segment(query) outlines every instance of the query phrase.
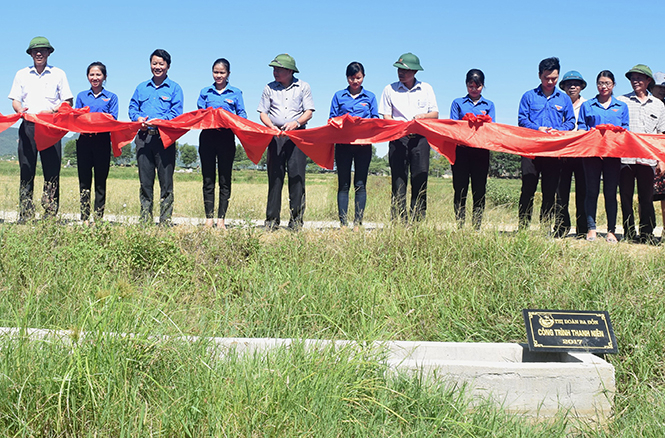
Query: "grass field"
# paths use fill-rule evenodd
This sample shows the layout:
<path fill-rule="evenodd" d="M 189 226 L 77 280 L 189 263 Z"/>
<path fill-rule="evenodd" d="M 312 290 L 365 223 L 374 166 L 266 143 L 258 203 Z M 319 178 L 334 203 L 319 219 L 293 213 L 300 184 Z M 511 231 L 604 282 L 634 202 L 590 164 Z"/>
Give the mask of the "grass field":
<path fill-rule="evenodd" d="M 224 233 L 193 226 L 163 228 L 104 224 L 92 228 L 41 221 L 29 227 L 0 223 L 0 325 L 73 330 L 73 345 L 22 338 L 0 340 L 0 435 L 22 437 L 166 436 L 331 437 L 399 436 L 522 437 L 662 437 L 665 414 L 665 300 L 663 296 L 665 258 L 660 247 L 549 239 L 545 230 L 516 233 L 502 231 L 498 224 L 515 223 L 515 207 L 491 206 L 481 233 L 452 226 L 452 189 L 448 179 L 430 179 L 428 221 L 413 227 L 390 226 L 369 232 L 338 230 L 264 233 L 261 229 L 236 227 Z M 609 310 L 617 336 L 620 354 L 606 357 L 617 368 L 617 393 L 614 419 L 606 430 L 565 418 L 536 425 L 487 405 L 470 411 L 464 397 L 409 376 L 388 376 L 371 355 L 342 349 L 308 356 L 298 347 L 261 356 L 216 358 L 204 340 L 191 344 L 159 340 L 158 335 L 319 338 L 369 341 L 378 339 L 483 342 L 525 342 L 522 308 L 545 308 Z M 229 218 L 262 219 L 266 192 L 265 174 L 238 172 Z M 336 220 L 334 175 L 308 175 L 308 220 Z M 131 168 L 115 169 L 109 184 L 109 214 L 127 209 L 138 213 L 138 183 Z M 176 215 L 202 215 L 199 175 L 176 175 Z M 388 222 L 389 179 L 371 178 L 367 221 Z M 4 163 L 0 168 L 4 191 L 0 195 L 0 209 L 15 210 L 19 175 Z M 78 211 L 75 170 L 63 170 L 62 212 Z M 75 342 L 80 329 L 93 334 L 84 341 Z M 133 338 L 108 336 L 103 333 L 136 333 Z M 519 181 L 501 183 L 519 192 Z"/>

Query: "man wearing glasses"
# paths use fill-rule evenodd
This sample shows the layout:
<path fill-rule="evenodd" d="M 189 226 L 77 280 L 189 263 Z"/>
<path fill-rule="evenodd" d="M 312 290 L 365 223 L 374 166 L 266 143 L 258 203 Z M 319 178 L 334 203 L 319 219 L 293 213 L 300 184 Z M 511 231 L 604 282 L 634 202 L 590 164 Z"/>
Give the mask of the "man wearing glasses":
<path fill-rule="evenodd" d="M 576 236 L 580 238 L 586 236 L 588 230 L 586 216 L 584 207 L 586 187 L 582 158 L 578 157 L 561 158 L 561 172 L 556 195 L 556 213 L 554 221 L 554 237 L 564 238 L 571 229 L 571 221 L 569 210 L 570 193 L 573 175 L 575 179 L 576 232 Z M 588 86 L 579 71 L 570 71 L 565 74 L 559 84 L 560 88 L 570 97 L 575 115 L 575 126 L 573 130 L 577 130 L 577 122 L 582 103 L 586 100 L 579 93 Z"/>
<path fill-rule="evenodd" d="M 33 65 L 20 70 L 16 73 L 9 96 L 12 101 L 12 107 L 16 113 L 45 114 L 56 113 L 63 102 L 73 103 L 73 97 L 65 73 L 60 69 L 47 64 L 48 57 L 54 50 L 46 37 L 36 37 L 31 40 L 26 52 L 32 57 Z M 34 123 L 23 120 L 19 129 L 18 153 L 20 168 L 19 224 L 34 219 L 35 211 L 33 201 L 33 194 L 38 152 L 34 138 L 35 127 Z M 57 214 L 59 206 L 59 180 L 62 150 L 60 140 L 52 146 L 39 152 L 43 169 L 44 181 L 42 204 L 45 211 L 43 217 L 53 217 Z"/>
<path fill-rule="evenodd" d="M 642 158 L 622 158 L 620 174 L 619 187 L 623 219 L 624 239 L 646 243 L 655 243 L 653 232 L 655 225 L 655 211 L 653 205 L 653 183 L 656 166 L 660 164 L 655 160 Z M 661 101 L 648 92 L 653 84 L 653 75 L 651 70 L 647 65 L 637 64 L 624 75 L 631 83 L 634 92 L 616 98 L 628 105 L 630 121 L 630 131 L 637 133 L 658 134 L 665 132 L 665 106 Z M 636 232 L 633 208 L 633 201 L 636 181 L 637 185 L 639 208 L 639 237 Z"/>

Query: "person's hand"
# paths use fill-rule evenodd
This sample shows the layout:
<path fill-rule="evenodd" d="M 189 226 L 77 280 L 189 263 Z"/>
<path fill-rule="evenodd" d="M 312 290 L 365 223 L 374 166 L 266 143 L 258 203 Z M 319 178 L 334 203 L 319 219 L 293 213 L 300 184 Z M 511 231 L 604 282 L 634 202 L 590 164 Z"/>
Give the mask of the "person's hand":
<path fill-rule="evenodd" d="M 542 132 L 548 133 L 558 132 L 558 130 L 550 127 L 539 127 L 538 130 Z"/>
<path fill-rule="evenodd" d="M 656 168 L 656 175 L 661 175 L 665 173 L 665 162 L 662 161 L 658 161 Z"/>
<path fill-rule="evenodd" d="M 140 117 L 136 120 L 142 124 L 140 130 L 142 131 L 146 131 L 151 125 L 147 123 L 148 117 Z"/>
<path fill-rule="evenodd" d="M 282 130 L 284 131 L 288 131 L 298 129 L 300 126 L 297 121 L 291 121 L 293 122 L 289 122 L 282 126 Z"/>

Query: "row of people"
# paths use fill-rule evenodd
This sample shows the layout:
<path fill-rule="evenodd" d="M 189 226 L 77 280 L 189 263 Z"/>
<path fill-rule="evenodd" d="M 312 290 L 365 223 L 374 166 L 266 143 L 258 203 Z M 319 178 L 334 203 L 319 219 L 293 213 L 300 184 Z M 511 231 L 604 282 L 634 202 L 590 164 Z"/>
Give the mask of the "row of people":
<path fill-rule="evenodd" d="M 541 221 L 554 221 L 554 233 L 558 238 L 567 235 L 571 227 L 568 207 L 571 182 L 574 175 L 576 188 L 576 234 L 591 241 L 597 239 L 596 224 L 597 203 L 602 175 L 607 227 L 606 241 L 616 243 L 617 193 L 619 188 L 623 218 L 624 239 L 646 243 L 655 242 L 653 232 L 656 222 L 654 206 L 654 186 L 662 185 L 665 174 L 665 166 L 655 160 L 628 157 L 620 158 L 607 157 L 569 158 L 562 159 L 541 157 L 533 159 L 522 157 L 522 191 L 519 204 L 520 226 L 527 227 L 530 221 L 535 189 L 540 175 L 543 200 L 540 213 Z M 597 75 L 596 82 L 598 94 L 588 102 L 579 94 L 588 85 L 579 72 L 570 70 L 563 77 L 560 87 L 566 94 L 556 89 L 560 69 L 558 58 L 547 58 L 540 63 L 539 72 L 541 83 L 538 88 L 523 96 L 520 106 L 520 126 L 548 132 L 555 130 L 587 130 L 602 124 L 616 125 L 636 133 L 659 134 L 665 132 L 665 106 L 662 100 L 665 95 L 665 75 L 659 72 L 657 83 L 649 66 L 638 64 L 625 73 L 634 91 L 616 98 L 613 94 L 616 79 L 611 71 L 603 70 Z M 639 235 L 636 229 L 633 202 L 636 182 L 638 187 L 639 215 Z M 652 88 L 660 98 L 650 93 Z"/>
<path fill-rule="evenodd" d="M 611 200 L 615 159 L 567 159 L 522 157 L 523 183 L 519 206 L 520 227 L 529 226 L 538 179 L 542 176 L 543 203 L 541 209 L 541 220 L 555 219 L 555 234 L 566 235 L 571 226 L 567 207 L 571 173 L 575 173 L 578 211 L 577 233 L 588 232 L 589 240 L 595 239 L 595 212 L 601 173 L 610 172 L 609 177 L 604 175 L 609 240 L 615 239 L 612 217 L 616 218 L 616 196 Z M 171 59 L 167 51 L 158 49 L 149 56 L 152 78 L 138 86 L 130 101 L 129 117 L 143 124 L 135 140 L 140 183 L 141 219 L 152 221 L 155 170 L 160 183 L 160 223 L 170 223 L 173 206 L 173 175 L 176 151 L 173 145 L 165 148 L 157 128 L 150 124 L 151 119 L 170 120 L 183 113 L 183 94 L 180 86 L 168 77 Z M 624 114 L 620 102 L 612 98 L 613 75 L 606 71 L 599 74 L 599 95 L 593 100 L 607 111 L 594 113 L 595 106 L 583 107 L 579 93 L 587 84 L 578 72 L 567 72 L 560 84 L 566 95 L 556 89 L 560 68 L 558 58 L 547 58 L 539 64 L 540 85 L 524 94 L 520 104 L 518 121 L 520 126 L 545 131 L 587 129 L 601 123 L 612 123 L 608 115 Z M 423 69 L 417 56 L 406 52 L 393 65 L 398 71 L 398 81 L 385 87 L 378 105 L 375 95 L 362 86 L 365 75 L 364 67 L 358 62 L 350 63 L 346 71 L 348 87 L 335 93 L 331 103 L 330 118 L 348 114 L 365 118 L 383 118 L 405 121 L 424 118 L 439 118 L 436 98 L 431 86 L 416 79 L 416 73 Z M 423 136 L 411 134 L 389 143 L 389 158 L 392 180 L 392 219 L 419 220 L 426 216 L 429 145 Z M 275 80 L 264 87 L 258 110 L 263 124 L 284 131 L 304 128 L 315 110 L 309 85 L 293 75 L 298 72 L 295 61 L 289 54 L 281 54 L 270 62 Z M 46 38 L 35 37 L 26 51 L 33 57 L 33 65 L 17 73 L 10 95 L 16 112 L 56 111 L 60 102 L 73 100 L 63 71 L 48 65 L 47 58 L 54 50 Z M 281 193 L 286 172 L 289 178 L 290 228 L 301 228 L 305 206 L 305 155 L 287 136 L 275 136 L 268 147 L 268 168 L 269 182 L 266 227 L 272 230 L 280 225 Z M 203 179 L 203 197 L 207 226 L 215 225 L 215 187 L 218 173 L 220 190 L 216 226 L 223 229 L 231 190 L 231 169 L 236 146 L 234 134 L 228 129 L 210 129 L 201 131 L 199 149 Z M 480 228 L 484 209 L 489 160 L 489 150 L 458 145 L 453 169 L 455 217 L 462 226 L 470 181 L 473 199 L 473 227 Z M 104 210 L 105 189 L 109 166 L 110 135 L 103 134 L 81 134 L 77 142 L 82 220 L 89 221 L 92 169 L 95 174 L 95 217 L 102 218 Z M 355 197 L 354 226 L 361 226 L 366 202 L 366 184 L 371 154 L 371 145 L 337 145 L 335 149 L 338 178 L 338 211 L 341 224 L 347 226 L 349 192 L 353 166 Z M 247 117 L 241 91 L 229 85 L 230 63 L 222 57 L 212 65 L 213 84 L 200 91 L 197 108 L 222 108 L 241 117 Z M 21 163 L 20 222 L 34 216 L 32 197 L 36 159 L 33 126 L 24 120 L 19 135 L 19 159 Z M 77 95 L 76 108 L 85 107 L 118 117 L 118 98 L 103 88 L 107 68 L 99 61 L 88 66 L 87 73 L 91 88 Z M 473 68 L 466 75 L 467 95 L 452 102 L 450 118 L 458 121 L 467 113 L 495 118 L 494 104 L 482 96 L 485 78 L 482 71 Z M 45 179 L 43 203 L 46 215 L 55 215 L 58 207 L 58 180 L 61 148 L 59 143 L 41 153 Z M 630 79 L 636 74 L 654 80 L 648 67 L 638 66 L 625 75 Z M 634 119 L 643 123 L 642 106 L 638 105 Z M 410 206 L 406 206 L 409 171 L 411 184 Z M 641 229 L 640 234 L 653 237 L 648 228 Z M 590 179 L 579 176 L 585 167 Z M 590 194 L 580 192 L 586 182 Z M 663 117 L 662 123 L 652 128 L 662 132 Z M 580 213 L 582 202 L 587 213 Z M 583 117 L 578 124 L 578 111 Z"/>

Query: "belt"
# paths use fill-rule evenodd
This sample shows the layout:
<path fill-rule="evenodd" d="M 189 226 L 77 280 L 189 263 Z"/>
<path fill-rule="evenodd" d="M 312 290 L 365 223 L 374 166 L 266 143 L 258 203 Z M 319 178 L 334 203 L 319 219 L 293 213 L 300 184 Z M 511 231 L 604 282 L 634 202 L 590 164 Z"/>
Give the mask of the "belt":
<path fill-rule="evenodd" d="M 150 127 L 147 129 L 147 133 L 154 136 L 159 135 L 159 131 L 158 128 Z"/>
<path fill-rule="evenodd" d="M 418 134 L 412 134 L 414 133 L 406 135 L 406 138 L 412 139 L 414 138 L 418 138 L 422 137 L 422 136 Z"/>

